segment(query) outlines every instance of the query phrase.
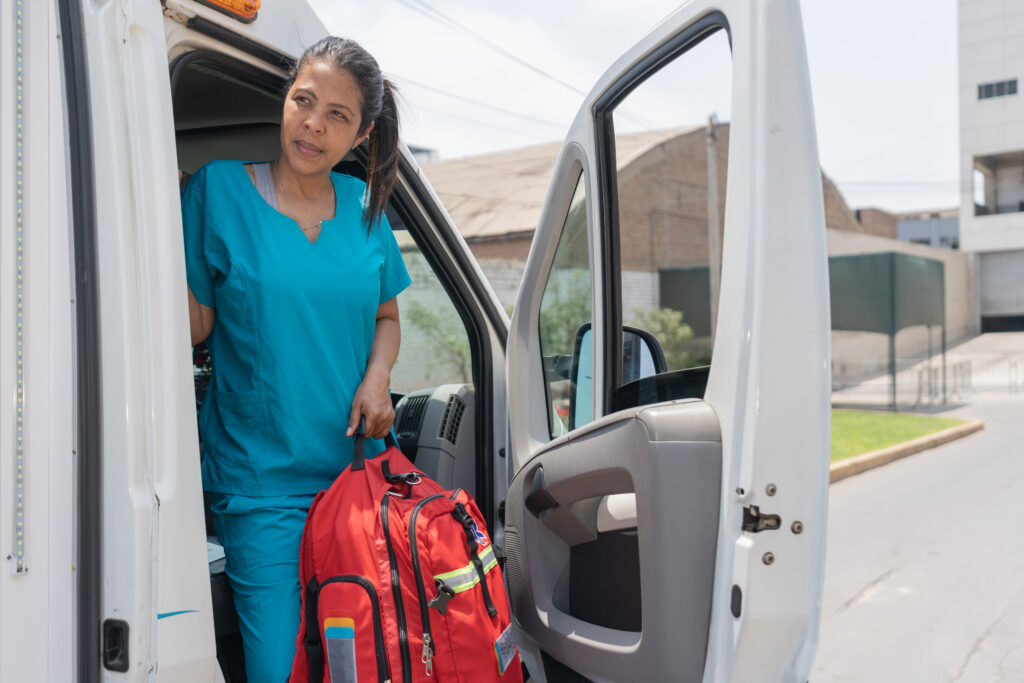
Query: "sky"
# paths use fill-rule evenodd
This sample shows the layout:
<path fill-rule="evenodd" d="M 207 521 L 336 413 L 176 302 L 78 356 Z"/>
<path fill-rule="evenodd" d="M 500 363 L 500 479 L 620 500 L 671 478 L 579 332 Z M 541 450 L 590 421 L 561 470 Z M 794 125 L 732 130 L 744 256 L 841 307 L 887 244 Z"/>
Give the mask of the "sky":
<path fill-rule="evenodd" d="M 442 160 L 562 140 L 585 95 L 616 59 L 680 5 L 676 0 L 519 0 L 509 3 L 475 0 L 377 0 L 357 3 L 344 0 L 310 0 L 330 32 L 356 39 L 375 56 L 385 72 L 401 89 L 402 136 L 407 143 L 436 149 Z M 959 168 L 956 0 L 801 0 L 822 169 L 836 182 L 851 208 L 878 207 L 896 212 L 951 208 L 959 204 Z M 708 83 L 708 73 L 728 82 L 728 52 L 713 61 L 717 66 L 664 77 L 662 93 L 639 94 L 626 104 L 634 127 L 680 125 L 667 93 L 702 89 L 679 90 L 680 84 Z M 702 106 L 727 121 L 729 101 L 718 90 Z"/>

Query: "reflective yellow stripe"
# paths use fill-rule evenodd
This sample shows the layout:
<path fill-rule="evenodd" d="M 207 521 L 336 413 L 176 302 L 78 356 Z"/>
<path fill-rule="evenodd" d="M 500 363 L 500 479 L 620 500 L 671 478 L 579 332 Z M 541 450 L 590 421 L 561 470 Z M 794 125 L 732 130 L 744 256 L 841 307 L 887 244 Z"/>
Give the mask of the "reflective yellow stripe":
<path fill-rule="evenodd" d="M 480 577 L 471 561 L 469 564 L 458 569 L 434 576 L 434 580 L 441 580 L 456 593 L 470 589 L 479 583 Z M 498 565 L 492 547 L 488 547 L 478 554 L 485 574 Z"/>

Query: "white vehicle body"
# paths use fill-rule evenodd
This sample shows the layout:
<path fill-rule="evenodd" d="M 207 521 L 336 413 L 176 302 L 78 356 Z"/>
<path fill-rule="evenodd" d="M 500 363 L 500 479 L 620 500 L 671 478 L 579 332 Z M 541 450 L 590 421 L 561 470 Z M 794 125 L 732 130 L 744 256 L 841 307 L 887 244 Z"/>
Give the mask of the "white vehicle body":
<path fill-rule="evenodd" d="M 476 494 L 492 520 L 504 501 L 509 580 L 519 647 L 534 680 L 560 680 L 547 658 L 591 680 L 806 681 L 817 642 L 824 553 L 829 426 L 829 298 L 820 174 L 797 0 L 693 0 L 663 22 L 611 67 L 588 97 L 568 134 L 534 239 L 515 314 L 510 324 L 463 240 L 405 149 L 396 197 L 436 271 L 473 322 L 480 414 Z M 271 79 L 326 30 L 304 1 L 267 0 L 250 25 L 190 0 L 1 0 L 0 10 L 0 205 L 0 396 L 0 560 L 0 681 L 222 681 L 216 655 L 189 347 L 177 169 L 184 167 L 175 125 L 176 64 L 201 50 Z M 601 112 L 643 74 L 684 51 L 711 27 L 728 29 L 733 55 L 733 110 L 718 330 L 705 398 L 611 410 L 607 358 L 618 330 L 606 249 L 608 229 Z M 585 183 L 589 257 L 594 289 L 592 424 L 550 439 L 537 314 L 576 181 Z M 644 629 L 632 632 L 595 625 L 564 612 L 555 596 L 571 545 L 596 533 L 577 503 L 599 500 L 607 512 L 611 494 L 625 494 L 627 526 L 638 529 Z M 675 569 L 690 550 L 672 542 L 674 529 L 688 513 L 682 494 L 693 449 L 711 454 L 716 485 L 703 582 L 691 588 Z M 781 516 L 780 530 L 744 531 L 746 512 Z M 696 594 L 704 612 L 679 621 Z M 550 500 L 542 510 L 526 500 L 540 490 Z M 700 646 L 677 653 L 676 648 L 689 637 Z"/>

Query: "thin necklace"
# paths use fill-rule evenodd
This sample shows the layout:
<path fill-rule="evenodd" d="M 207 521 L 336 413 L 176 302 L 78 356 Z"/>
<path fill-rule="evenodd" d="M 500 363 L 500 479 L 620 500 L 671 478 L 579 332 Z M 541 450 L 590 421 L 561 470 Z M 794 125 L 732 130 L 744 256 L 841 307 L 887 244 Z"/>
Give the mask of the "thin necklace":
<path fill-rule="evenodd" d="M 276 159 L 271 166 L 272 173 L 275 183 L 286 199 L 290 201 L 290 197 L 285 190 L 279 180 L 276 171 L 278 161 Z M 308 232 L 313 230 L 322 228 L 322 224 L 325 219 L 321 219 L 308 227 L 304 227 L 296 221 L 300 228 L 304 232 Z M 332 182 L 330 182 L 332 193 L 332 205 L 336 206 L 337 202 L 336 195 L 336 191 Z"/>

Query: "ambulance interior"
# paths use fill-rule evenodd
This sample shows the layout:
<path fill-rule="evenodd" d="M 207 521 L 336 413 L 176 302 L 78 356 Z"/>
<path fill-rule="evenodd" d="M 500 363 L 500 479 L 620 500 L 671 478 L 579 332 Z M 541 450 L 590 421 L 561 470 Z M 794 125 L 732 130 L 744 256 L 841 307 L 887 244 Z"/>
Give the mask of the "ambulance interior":
<path fill-rule="evenodd" d="M 492 488 L 484 419 L 491 409 L 487 391 L 477 391 L 478 378 L 487 377 L 487 326 L 466 302 L 465 285 L 457 282 L 442 260 L 449 259 L 436 233 L 410 210 L 413 201 L 401 179 L 386 212 L 414 284 L 398 297 L 402 323 L 402 347 L 392 375 L 392 398 L 396 409 L 395 430 L 400 448 L 417 466 L 448 489 L 462 487 L 474 495 L 486 512 L 492 510 L 487 494 Z M 285 85 L 281 77 L 213 51 L 197 50 L 179 57 L 170 67 L 178 165 L 183 174 L 182 187 L 199 167 L 214 159 L 273 160 L 279 153 L 279 123 Z M 223 552 L 217 544 L 207 500 L 207 529 L 218 658 L 227 682 L 245 680 L 240 637 L 230 587 L 224 572 Z M 212 371 L 209 355 L 202 343 L 193 350 L 193 364 L 198 412 Z M 364 159 L 352 153 L 335 170 L 365 179 Z"/>

